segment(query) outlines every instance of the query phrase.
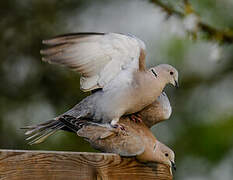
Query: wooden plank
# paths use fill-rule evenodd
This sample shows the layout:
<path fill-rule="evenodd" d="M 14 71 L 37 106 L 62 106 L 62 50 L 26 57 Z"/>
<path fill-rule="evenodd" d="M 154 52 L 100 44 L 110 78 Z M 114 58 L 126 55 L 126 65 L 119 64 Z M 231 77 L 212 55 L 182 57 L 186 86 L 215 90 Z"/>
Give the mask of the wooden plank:
<path fill-rule="evenodd" d="M 62 179 L 73 180 L 125 180 L 123 179 L 132 180 L 149 180 L 153 179 L 158 180 L 172 180 L 168 166 L 154 163 L 146 164 L 139 162 L 134 158 L 124 158 L 115 154 L 97 153 L 65 152 L 43 151 L 8 150 L 0 150 L 0 180 L 10 179 L 11 180 L 17 180 L 22 179 L 27 180 L 31 179 L 35 180 L 39 179 L 58 180 Z"/>

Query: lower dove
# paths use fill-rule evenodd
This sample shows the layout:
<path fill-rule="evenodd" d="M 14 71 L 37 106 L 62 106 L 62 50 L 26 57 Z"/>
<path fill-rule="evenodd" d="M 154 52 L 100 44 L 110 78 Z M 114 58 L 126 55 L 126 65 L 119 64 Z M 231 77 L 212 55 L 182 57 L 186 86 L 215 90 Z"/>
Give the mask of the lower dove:
<path fill-rule="evenodd" d="M 149 105 L 142 110 L 135 114 L 137 119 L 138 118 L 141 119 L 148 128 L 150 128 L 154 125 L 169 118 L 172 112 L 172 108 L 170 104 L 169 100 L 165 92 L 162 92 L 160 96 L 150 105 Z"/>
<path fill-rule="evenodd" d="M 66 130 L 77 133 L 78 136 L 82 137 L 90 143 L 92 147 L 103 152 L 120 154 L 118 155 L 123 156 L 130 157 L 135 156 L 139 161 L 146 162 L 156 162 L 164 164 L 170 166 L 170 171 L 172 174 L 171 168 L 176 169 L 175 164 L 175 155 L 173 151 L 168 147 L 155 138 L 147 126 L 143 123 L 135 123 L 127 116 L 121 118 L 120 123 L 124 125 L 126 131 L 117 131 L 117 129 L 103 124 L 91 122 L 91 121 L 83 119 L 84 120 L 75 119 L 74 117 L 66 115 L 60 119 L 60 123 L 63 124 L 63 130 Z M 48 127 L 52 129 L 57 125 L 55 125 Z"/>

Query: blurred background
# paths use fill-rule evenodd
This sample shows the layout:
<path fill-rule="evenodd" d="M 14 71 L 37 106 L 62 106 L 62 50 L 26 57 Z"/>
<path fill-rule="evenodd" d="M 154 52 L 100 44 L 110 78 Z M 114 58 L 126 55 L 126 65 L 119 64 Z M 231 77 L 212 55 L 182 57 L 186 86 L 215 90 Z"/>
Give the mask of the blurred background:
<path fill-rule="evenodd" d="M 41 41 L 56 35 L 67 33 L 86 31 L 131 33 L 137 36 L 147 44 L 147 66 L 168 62 L 179 69 L 180 83 L 180 88 L 176 90 L 170 87 L 166 87 L 166 91 L 170 99 L 173 109 L 173 113 L 170 119 L 152 128 L 153 132 L 157 138 L 172 148 L 176 152 L 177 171 L 174 179 L 185 180 L 202 180 L 206 179 L 217 180 L 231 180 L 233 175 L 233 28 L 233 0 L 204 0 L 200 1 L 190 0 L 120 0 L 116 1 L 112 0 L 66 0 L 62 1 L 56 0 L 9 0 L 0 2 L 0 83 L 0 149 L 24 149 L 82 151 L 95 151 L 82 139 L 71 133 L 65 132 L 59 132 L 51 137 L 45 142 L 39 145 L 30 146 L 24 141 L 25 137 L 20 127 L 39 123 L 48 120 L 69 109 L 87 95 L 79 90 L 79 76 L 75 73 L 57 65 L 50 65 L 41 61 L 39 51 L 42 47 Z"/>

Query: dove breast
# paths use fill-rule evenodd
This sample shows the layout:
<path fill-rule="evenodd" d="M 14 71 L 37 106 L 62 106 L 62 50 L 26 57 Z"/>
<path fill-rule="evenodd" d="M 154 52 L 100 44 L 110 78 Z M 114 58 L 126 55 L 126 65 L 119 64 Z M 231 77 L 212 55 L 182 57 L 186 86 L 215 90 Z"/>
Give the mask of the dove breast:
<path fill-rule="evenodd" d="M 165 92 L 162 92 L 160 96 L 150 105 L 149 105 L 143 109 L 143 110 L 139 112 L 139 115 L 142 117 L 143 121 L 149 128 L 158 123 L 169 118 L 172 112 L 172 108 L 170 104 L 169 100 Z"/>

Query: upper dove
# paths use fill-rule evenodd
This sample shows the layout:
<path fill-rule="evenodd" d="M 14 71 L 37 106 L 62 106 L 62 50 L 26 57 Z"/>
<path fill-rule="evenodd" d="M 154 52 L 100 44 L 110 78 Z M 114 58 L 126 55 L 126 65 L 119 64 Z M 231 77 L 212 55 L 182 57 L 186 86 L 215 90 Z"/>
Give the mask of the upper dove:
<path fill-rule="evenodd" d="M 25 134 L 30 136 L 25 140 L 29 140 L 29 144 L 37 144 L 43 142 L 45 139 L 59 130 L 68 130 L 68 131 L 72 128 L 67 128 L 68 125 L 71 126 L 73 122 L 74 126 L 73 129 L 77 130 L 77 128 L 82 128 L 78 126 L 84 122 L 86 124 L 90 123 L 91 125 L 95 124 L 92 119 L 85 118 L 77 119 L 76 117 L 64 114 L 61 118 L 50 120 L 43 123 L 31 126 L 27 126 L 21 129 L 25 129 L 27 130 Z M 156 124 L 169 118 L 171 114 L 172 110 L 169 100 L 165 92 L 162 92 L 162 93 L 154 102 L 138 112 L 133 114 L 121 117 L 120 119 L 122 119 L 120 123 L 125 122 L 124 119 L 131 120 L 133 115 L 140 119 L 143 123 L 131 123 L 127 124 L 128 127 L 132 125 L 133 125 L 131 132 L 132 130 L 133 132 L 133 127 L 136 129 L 147 126 L 149 128 Z M 82 103 L 79 103 L 79 107 L 75 107 L 78 108 L 74 111 L 76 112 L 80 112 L 85 111 L 86 107 L 86 106 L 82 105 Z M 103 129 L 107 130 L 111 128 L 111 127 L 101 124 L 103 123 L 98 123 L 97 126 L 99 126 Z M 69 124 L 64 124 L 65 120 L 69 122 Z M 134 146 L 127 146 L 130 147 L 134 147 L 133 149 L 137 149 Z M 97 134 L 103 132 L 104 135 L 103 131 L 99 132 L 96 132 Z M 94 132 L 94 129 L 99 130 L 98 128 L 94 128 L 93 130 Z M 127 123 L 123 123 L 124 127 Z M 145 128 L 142 128 L 142 131 L 144 131 Z M 137 125 L 135 124 L 144 124 L 142 125 Z M 140 146 L 140 142 L 139 144 L 136 146 Z M 118 131 L 114 128 L 116 132 Z M 88 106 L 87 102 L 86 105 Z M 148 131 L 150 130 L 145 130 Z M 131 138 L 126 138 L 129 139 Z"/>
<path fill-rule="evenodd" d="M 119 127 L 117 123 L 121 116 L 138 112 L 155 101 L 162 92 L 167 83 L 178 87 L 178 73 L 176 69 L 170 65 L 166 64 L 161 64 L 146 70 L 145 59 L 145 44 L 141 40 L 134 36 L 115 33 L 77 33 L 75 34 L 62 35 L 42 42 L 49 47 L 41 51 L 43 61 L 63 65 L 76 71 L 81 74 L 80 82 L 80 86 L 83 91 L 92 91 L 93 93 L 71 109 L 63 114 L 55 118 L 56 120 L 66 115 L 72 116 L 78 119 L 87 118 L 94 122 L 109 123 L 114 127 Z"/>

